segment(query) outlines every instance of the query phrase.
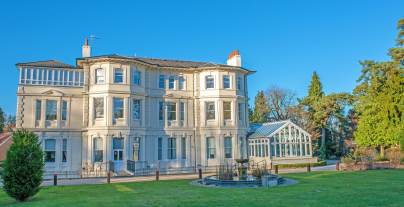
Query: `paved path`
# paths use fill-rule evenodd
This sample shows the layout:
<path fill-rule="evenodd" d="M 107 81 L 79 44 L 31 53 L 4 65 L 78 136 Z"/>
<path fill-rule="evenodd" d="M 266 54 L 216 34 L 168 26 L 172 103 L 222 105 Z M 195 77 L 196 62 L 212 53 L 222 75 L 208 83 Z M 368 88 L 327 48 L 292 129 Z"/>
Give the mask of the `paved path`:
<path fill-rule="evenodd" d="M 84 179 L 64 179 L 58 180 L 58 185 L 71 185 L 92 184 L 103 184 L 107 183 L 107 178 L 86 178 Z M 141 177 L 115 177 L 111 178 L 111 183 L 115 183 L 136 182 L 155 181 L 155 176 L 145 176 Z M 184 174 L 180 175 L 160 175 L 160 180 L 165 180 L 192 179 L 197 179 L 199 175 L 195 174 Z M 279 173 L 282 174 L 291 173 L 306 172 L 308 168 L 297 168 L 295 169 L 279 169 Z M 332 171 L 336 170 L 335 165 L 328 165 L 326 166 L 312 167 L 312 171 Z M 53 180 L 45 180 L 42 185 L 45 186 L 53 186 Z M 214 175 L 211 173 L 209 174 L 205 174 L 202 176 Z"/>

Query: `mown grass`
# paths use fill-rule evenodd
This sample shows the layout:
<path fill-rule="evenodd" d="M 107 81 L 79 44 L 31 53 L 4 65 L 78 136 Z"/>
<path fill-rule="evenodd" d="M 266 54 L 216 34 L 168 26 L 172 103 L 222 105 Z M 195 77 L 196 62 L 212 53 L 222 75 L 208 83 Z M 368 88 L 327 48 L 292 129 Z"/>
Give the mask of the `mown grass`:
<path fill-rule="evenodd" d="M 404 206 L 404 170 L 376 170 L 360 172 L 319 172 L 292 174 L 285 176 L 299 181 L 297 185 L 276 188 L 234 189 L 210 188 L 191 185 L 189 180 L 166 181 L 134 183 L 125 183 L 93 185 L 45 187 L 34 197 L 27 202 L 19 203 L 6 195 L 4 191 L 0 190 L 0 206 L 95 206 L 99 207 L 104 206 L 250 206 L 308 206 L 312 207 L 339 206 L 395 206 L 400 207 Z"/>

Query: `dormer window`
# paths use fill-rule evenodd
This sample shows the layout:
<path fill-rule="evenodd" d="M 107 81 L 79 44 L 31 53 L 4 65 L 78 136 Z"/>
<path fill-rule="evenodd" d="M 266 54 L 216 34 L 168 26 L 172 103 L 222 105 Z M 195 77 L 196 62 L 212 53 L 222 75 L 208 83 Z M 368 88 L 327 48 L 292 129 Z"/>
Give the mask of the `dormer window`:
<path fill-rule="evenodd" d="M 205 77 L 206 89 L 210 89 L 214 88 L 214 77 L 211 75 L 209 75 Z"/>

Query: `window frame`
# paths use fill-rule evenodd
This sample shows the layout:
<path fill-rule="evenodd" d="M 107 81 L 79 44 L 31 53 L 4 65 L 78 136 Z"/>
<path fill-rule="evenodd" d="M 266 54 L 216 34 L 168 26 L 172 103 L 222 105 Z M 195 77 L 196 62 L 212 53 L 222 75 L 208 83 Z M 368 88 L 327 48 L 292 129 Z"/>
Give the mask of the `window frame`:
<path fill-rule="evenodd" d="M 93 140 L 93 162 L 96 163 L 103 162 L 103 139 L 100 137 L 94 137 Z M 98 141 L 99 143 L 96 142 Z M 99 147 L 101 148 L 98 148 Z"/>
<path fill-rule="evenodd" d="M 177 119 L 176 112 L 177 114 L 177 103 L 175 102 L 166 102 L 167 116 L 167 120 L 170 121 L 176 121 Z"/>
<path fill-rule="evenodd" d="M 223 89 L 231 89 L 231 80 L 230 75 L 223 75 Z"/>
<path fill-rule="evenodd" d="M 214 89 L 215 87 L 215 79 L 213 75 L 206 75 L 205 78 L 205 89 Z"/>
<path fill-rule="evenodd" d="M 68 158 L 67 159 L 68 154 L 67 149 L 67 139 L 65 138 L 63 139 L 62 140 L 62 155 L 61 153 L 62 159 L 61 158 L 62 162 L 62 163 L 66 163 Z"/>
<path fill-rule="evenodd" d="M 233 144 L 232 137 L 224 137 L 224 158 L 229 159 L 231 159 L 233 156 L 233 146 L 232 146 Z M 230 146 L 225 146 L 228 144 L 230 144 Z"/>
<path fill-rule="evenodd" d="M 206 137 L 206 155 L 208 156 L 206 156 L 208 160 L 212 159 L 216 159 L 216 148 L 215 137 Z M 213 145 L 210 145 L 211 144 Z"/>
<path fill-rule="evenodd" d="M 104 107 L 105 103 L 104 105 L 105 98 L 103 97 L 94 97 L 93 100 L 94 115 L 94 119 L 103 119 L 105 116 L 105 109 Z M 98 110 L 97 109 L 98 107 L 102 107 L 102 108 L 99 112 L 101 113 L 97 114 Z M 102 105 L 98 106 L 97 101 L 100 101 L 99 105 L 100 104 Z"/>
<path fill-rule="evenodd" d="M 132 99 L 132 119 L 135 120 L 141 120 L 142 103 L 142 100 L 140 99 Z M 136 107 L 137 105 L 137 109 Z"/>
<path fill-rule="evenodd" d="M 105 70 L 102 68 L 96 68 L 95 71 L 95 80 L 94 80 L 95 82 L 93 83 L 98 84 L 105 84 Z"/>
<path fill-rule="evenodd" d="M 177 159 L 176 150 L 177 149 L 176 142 L 176 138 L 174 137 L 169 137 L 167 140 L 167 159 L 169 160 L 173 160 Z"/>
<path fill-rule="evenodd" d="M 206 120 L 215 120 L 216 118 L 215 111 L 216 113 L 215 107 L 216 109 L 215 102 L 211 101 L 207 101 L 209 102 L 205 102 L 205 112 Z M 213 109 L 209 109 L 211 108 L 208 106 L 213 106 Z"/>
<path fill-rule="evenodd" d="M 56 139 L 52 138 L 46 138 L 44 142 L 44 152 L 45 156 L 44 161 L 46 163 L 55 163 L 56 161 Z M 49 142 L 52 141 L 53 143 L 53 149 L 49 149 L 47 143 L 48 142 Z"/>
<path fill-rule="evenodd" d="M 113 118 L 116 119 L 123 119 L 124 117 L 124 112 L 125 114 L 124 107 L 124 98 L 117 97 L 113 97 Z M 116 107 L 117 103 L 116 101 L 121 101 L 122 103 L 122 107 L 118 108 Z M 121 117 L 120 115 L 118 118 L 117 113 L 121 113 Z"/>
<path fill-rule="evenodd" d="M 223 119 L 226 120 L 232 120 L 232 105 L 230 101 L 224 101 L 223 104 Z M 228 106 L 229 108 L 227 109 L 226 107 Z M 228 116 L 230 117 L 227 117 Z"/>
<path fill-rule="evenodd" d="M 186 84 L 185 86 L 186 82 L 185 77 L 181 75 L 181 76 L 178 77 L 178 89 L 181 90 L 185 90 L 186 88 Z"/>
<path fill-rule="evenodd" d="M 175 79 L 176 79 L 174 75 L 170 75 L 172 76 L 169 76 L 168 83 L 168 89 L 173 90 L 175 90 L 176 84 L 175 83 Z"/>
<path fill-rule="evenodd" d="M 136 69 L 136 70 L 133 71 L 132 80 L 133 78 L 132 83 L 138 86 L 142 85 L 141 84 L 141 71 L 140 71 Z"/>
<path fill-rule="evenodd" d="M 42 100 L 38 99 L 36 99 L 35 104 L 35 119 L 36 121 L 40 121 L 41 120 L 42 110 Z"/>
<path fill-rule="evenodd" d="M 164 74 L 160 74 L 159 77 L 159 82 L 158 83 L 159 89 L 165 89 L 165 75 Z"/>
<path fill-rule="evenodd" d="M 46 101 L 46 105 L 45 116 L 45 120 L 48 121 L 54 121 L 58 120 L 57 112 L 58 108 L 57 104 L 57 100 L 53 100 L 49 99 L 47 100 Z M 54 103 L 54 108 L 49 109 L 50 105 L 50 103 Z M 50 111 L 47 110 L 51 110 L 55 113 L 50 114 Z M 55 117 L 53 118 L 49 118 L 50 116 Z"/>
<path fill-rule="evenodd" d="M 121 68 L 114 68 L 114 84 L 123 84 L 124 82 L 124 70 Z M 120 82 L 119 79 L 116 78 L 118 77 L 122 77 L 121 78 Z M 119 75 L 119 71 L 121 72 Z"/>

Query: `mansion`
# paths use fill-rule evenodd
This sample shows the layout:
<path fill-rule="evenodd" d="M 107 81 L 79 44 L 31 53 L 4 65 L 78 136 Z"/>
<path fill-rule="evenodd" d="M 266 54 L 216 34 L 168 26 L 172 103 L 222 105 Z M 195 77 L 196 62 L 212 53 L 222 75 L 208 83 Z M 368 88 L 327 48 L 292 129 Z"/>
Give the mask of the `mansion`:
<path fill-rule="evenodd" d="M 183 172 L 194 172 L 198 167 L 207 170 L 214 170 L 221 164 L 232 162 L 236 159 L 247 158 L 255 162 L 276 163 L 317 162 L 312 156 L 311 135 L 289 120 L 248 126 L 248 110 L 247 77 L 254 72 L 241 66 L 241 57 L 237 50 L 228 55 L 227 64 L 160 59 L 114 55 L 91 56 L 91 48 L 87 40 L 82 49 L 82 57 L 76 59 L 75 66 L 52 60 L 21 63 L 16 64 L 19 71 L 16 120 L 17 128 L 27 129 L 37 134 L 41 142 L 45 156 L 45 177 L 56 173 L 65 177 L 104 176 L 109 169 L 117 174 L 125 175 L 147 170 L 157 170 L 167 173 L 172 169 Z"/>
<path fill-rule="evenodd" d="M 159 169 L 179 168 L 214 167 L 225 162 L 247 157 L 248 109 L 247 76 L 255 72 L 241 67 L 241 57 L 237 50 L 231 53 L 226 64 L 133 57 L 113 55 L 90 56 L 91 49 L 87 39 L 83 46 L 82 57 L 76 59 L 75 66 L 52 60 L 22 63 L 16 64 L 19 72 L 17 99 L 17 128 L 24 128 L 34 132 L 39 136 L 45 155 L 45 173 L 49 175 L 56 173 L 61 175 L 80 176 L 83 172 L 106 171 L 108 163 L 112 163 L 114 172 L 127 172 L 128 161 L 143 163 L 142 167 L 158 166 Z"/>

